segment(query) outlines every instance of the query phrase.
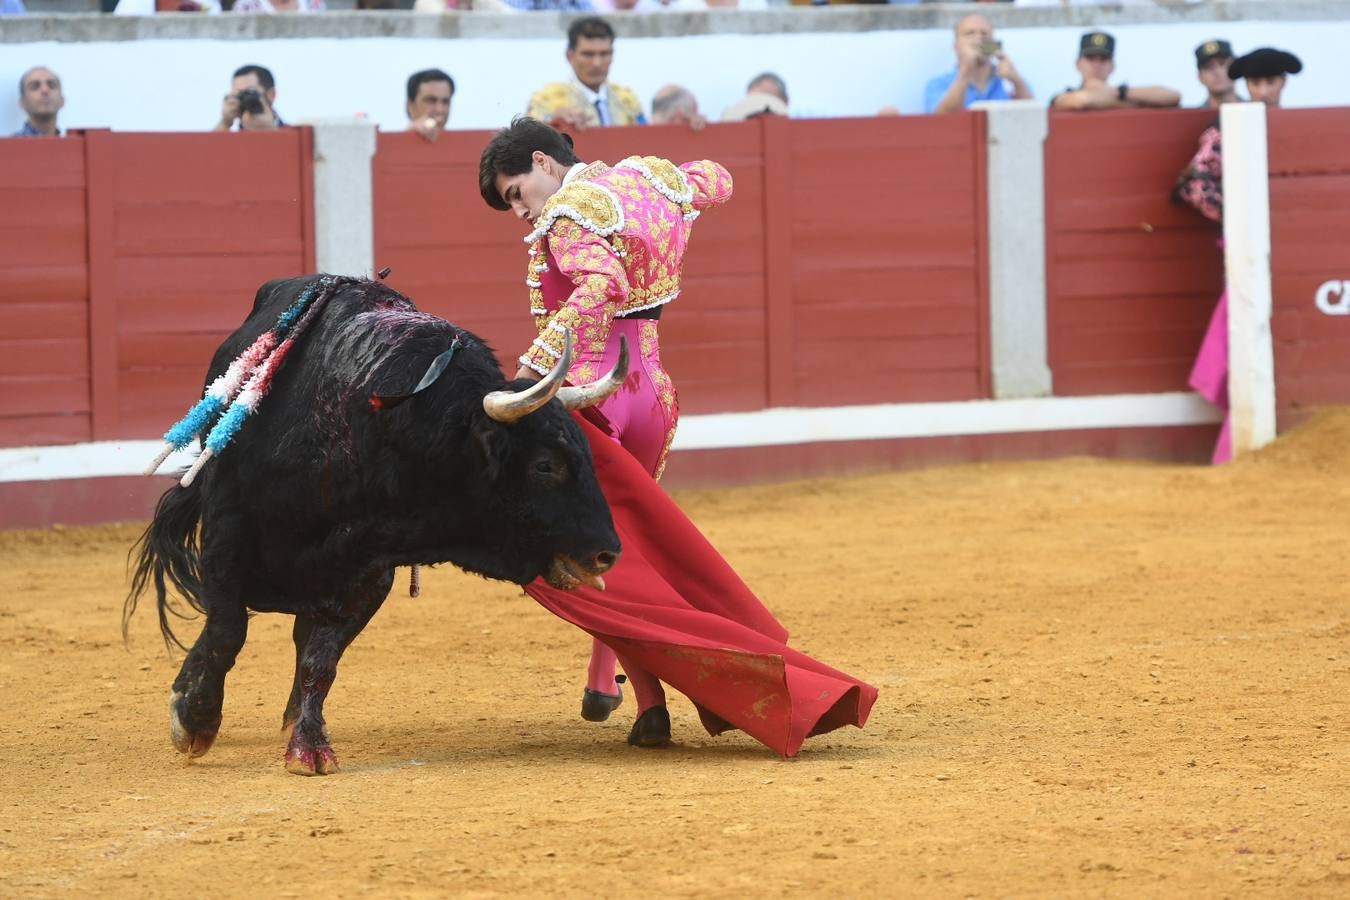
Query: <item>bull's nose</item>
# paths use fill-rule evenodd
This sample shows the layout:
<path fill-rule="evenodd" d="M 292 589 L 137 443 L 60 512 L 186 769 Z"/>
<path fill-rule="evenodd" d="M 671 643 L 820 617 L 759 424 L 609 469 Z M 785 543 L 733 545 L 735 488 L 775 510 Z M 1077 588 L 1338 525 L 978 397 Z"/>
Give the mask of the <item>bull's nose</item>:
<path fill-rule="evenodd" d="M 618 552 L 600 551 L 593 556 L 591 562 L 591 567 L 594 571 L 602 573 L 608 571 L 617 563 L 619 556 Z"/>

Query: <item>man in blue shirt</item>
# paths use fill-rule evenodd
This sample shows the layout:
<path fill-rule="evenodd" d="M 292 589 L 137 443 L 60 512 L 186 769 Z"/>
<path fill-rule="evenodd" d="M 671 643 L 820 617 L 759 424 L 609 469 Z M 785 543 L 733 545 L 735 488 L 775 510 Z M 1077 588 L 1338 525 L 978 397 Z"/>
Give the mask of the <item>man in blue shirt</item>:
<path fill-rule="evenodd" d="M 998 42 L 994 40 L 992 24 L 982 15 L 968 15 L 956 24 L 954 46 L 957 62 L 955 70 L 930 80 L 925 88 L 924 109 L 925 113 L 945 113 L 963 110 L 975 102 L 985 100 L 1031 99 L 1032 92 Z"/>
<path fill-rule="evenodd" d="M 57 115 L 65 103 L 59 77 L 47 67 L 37 66 L 24 73 L 19 83 L 20 106 L 26 114 L 26 119 L 21 129 L 13 137 L 36 136 L 60 136 L 61 132 L 57 125 Z"/>

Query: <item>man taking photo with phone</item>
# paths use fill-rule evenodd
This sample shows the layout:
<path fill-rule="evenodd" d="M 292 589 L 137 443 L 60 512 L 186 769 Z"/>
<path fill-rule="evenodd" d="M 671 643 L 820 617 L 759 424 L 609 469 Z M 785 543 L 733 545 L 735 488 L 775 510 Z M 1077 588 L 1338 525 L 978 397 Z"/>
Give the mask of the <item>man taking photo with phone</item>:
<path fill-rule="evenodd" d="M 964 17 L 956 24 L 954 48 L 957 62 L 955 70 L 929 80 L 925 90 L 924 107 L 926 113 L 944 113 L 960 111 L 979 101 L 1032 98 L 1032 92 L 1002 47 L 1001 42 L 994 39 L 993 27 L 985 17 L 976 14 Z"/>

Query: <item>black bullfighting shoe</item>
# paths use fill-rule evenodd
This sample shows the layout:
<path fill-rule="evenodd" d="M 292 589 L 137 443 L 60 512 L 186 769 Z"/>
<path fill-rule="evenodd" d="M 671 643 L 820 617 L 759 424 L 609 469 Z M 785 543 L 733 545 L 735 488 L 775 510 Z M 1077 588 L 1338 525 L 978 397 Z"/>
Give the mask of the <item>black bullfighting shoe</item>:
<path fill-rule="evenodd" d="M 623 700 L 622 688 L 619 688 L 617 693 L 612 694 L 585 688 L 581 705 L 581 715 L 584 720 L 595 722 L 602 722 L 608 719 L 612 711 L 620 706 Z"/>
<path fill-rule="evenodd" d="M 649 708 L 637 718 L 627 739 L 630 745 L 649 748 L 661 746 L 671 742 L 671 723 L 667 708 L 662 705 Z"/>

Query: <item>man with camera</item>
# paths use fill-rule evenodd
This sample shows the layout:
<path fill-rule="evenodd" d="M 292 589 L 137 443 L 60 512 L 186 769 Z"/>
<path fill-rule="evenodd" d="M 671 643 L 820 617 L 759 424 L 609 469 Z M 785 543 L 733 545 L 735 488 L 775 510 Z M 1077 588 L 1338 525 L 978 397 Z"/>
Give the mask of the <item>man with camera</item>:
<path fill-rule="evenodd" d="M 979 101 L 1018 99 L 1031 99 L 1032 92 L 1002 47 L 1001 42 L 994 39 L 992 25 L 984 16 L 973 14 L 963 18 L 956 24 L 954 48 L 957 62 L 955 70 L 929 80 L 925 90 L 924 109 L 925 113 L 944 113 L 960 111 Z"/>
<path fill-rule="evenodd" d="M 274 110 L 273 104 L 276 96 L 275 81 L 271 72 L 263 66 L 250 64 L 240 67 L 233 75 L 230 92 L 224 97 L 220 119 L 212 130 L 229 131 L 237 126 L 238 130 L 259 130 L 274 129 L 285 124 Z"/>

